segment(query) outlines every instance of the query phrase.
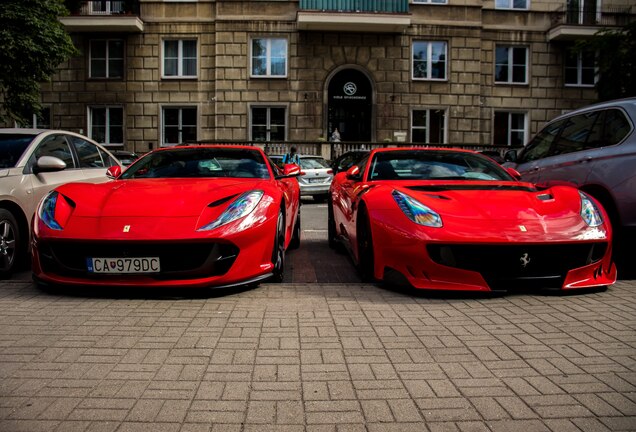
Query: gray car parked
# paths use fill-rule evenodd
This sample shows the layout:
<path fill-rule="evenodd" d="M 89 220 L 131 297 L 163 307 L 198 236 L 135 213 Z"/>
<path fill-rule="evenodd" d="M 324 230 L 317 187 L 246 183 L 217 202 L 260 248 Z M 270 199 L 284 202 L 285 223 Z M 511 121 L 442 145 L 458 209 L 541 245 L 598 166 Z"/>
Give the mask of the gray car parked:
<path fill-rule="evenodd" d="M 551 121 L 520 151 L 511 150 L 506 153 L 507 166 L 512 166 L 520 172 L 523 180 L 535 183 L 564 182 L 572 183 L 601 202 L 610 215 L 615 232 L 615 238 L 624 238 L 625 233 L 633 236 L 636 231 L 636 97 L 610 101 L 589 106 L 569 112 Z"/>

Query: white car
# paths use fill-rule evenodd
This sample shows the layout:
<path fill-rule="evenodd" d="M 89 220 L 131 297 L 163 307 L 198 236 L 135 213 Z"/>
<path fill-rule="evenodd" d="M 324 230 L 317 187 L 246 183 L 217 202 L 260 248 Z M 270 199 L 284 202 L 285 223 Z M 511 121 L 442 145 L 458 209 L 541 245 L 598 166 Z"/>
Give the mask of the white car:
<path fill-rule="evenodd" d="M 7 278 L 25 256 L 29 245 L 31 219 L 41 198 L 49 191 L 62 184 L 77 181 L 91 182 L 95 183 L 107 181 L 106 170 L 112 165 L 121 165 L 119 161 L 103 147 L 88 138 L 76 133 L 57 130 L 15 129 L 0 129 L 0 277 Z"/>
<path fill-rule="evenodd" d="M 299 155 L 301 169 L 304 174 L 298 177 L 299 184 L 300 188 L 301 196 L 312 196 L 315 201 L 320 202 L 326 200 L 329 194 L 329 189 L 333 176 L 333 169 L 323 157 L 310 155 Z M 269 155 L 270 159 L 275 162 L 278 166 L 282 166 L 283 155 Z"/>

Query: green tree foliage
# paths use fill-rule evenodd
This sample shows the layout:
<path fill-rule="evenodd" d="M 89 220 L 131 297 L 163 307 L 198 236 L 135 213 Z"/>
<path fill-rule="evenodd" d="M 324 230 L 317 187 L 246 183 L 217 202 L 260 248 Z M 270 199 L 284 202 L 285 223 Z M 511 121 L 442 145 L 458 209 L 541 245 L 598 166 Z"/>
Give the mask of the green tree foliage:
<path fill-rule="evenodd" d="M 636 21 L 620 29 L 606 29 L 599 31 L 592 39 L 578 43 L 579 49 L 589 49 L 597 52 L 598 80 L 596 86 L 600 100 L 608 100 L 626 97 L 636 96 Z"/>
<path fill-rule="evenodd" d="M 77 51 L 64 27 L 57 18 L 68 13 L 62 0 L 0 0 L 0 95 L 0 121 L 5 122 L 13 120 L 23 123 L 29 122 L 32 114 L 40 112 L 40 84 L 49 80 L 59 65 L 77 53 Z"/>

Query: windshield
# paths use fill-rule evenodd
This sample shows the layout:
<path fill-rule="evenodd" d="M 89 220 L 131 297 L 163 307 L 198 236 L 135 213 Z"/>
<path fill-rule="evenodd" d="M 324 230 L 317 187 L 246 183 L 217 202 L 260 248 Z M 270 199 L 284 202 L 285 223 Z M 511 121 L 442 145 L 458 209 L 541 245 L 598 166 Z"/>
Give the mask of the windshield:
<path fill-rule="evenodd" d="M 21 157 L 30 143 L 32 142 L 36 135 L 16 134 L 0 134 L 0 168 L 10 168 L 15 167 L 18 161 Z"/>
<path fill-rule="evenodd" d="M 300 164 L 302 169 L 323 169 L 330 168 L 325 159 L 317 157 L 318 158 L 308 158 L 304 157 L 300 159 Z"/>
<path fill-rule="evenodd" d="M 398 151 L 380 152 L 376 154 L 371 163 L 369 174 L 369 180 L 490 180 L 509 181 L 514 180 L 504 169 L 486 157 L 471 153 L 448 151 L 427 150 L 415 151 Z"/>
<path fill-rule="evenodd" d="M 120 179 L 147 178 L 206 178 L 225 177 L 248 178 L 271 178 L 263 156 L 256 150 L 229 148 L 175 148 L 147 154 L 132 165 L 121 175 Z"/>

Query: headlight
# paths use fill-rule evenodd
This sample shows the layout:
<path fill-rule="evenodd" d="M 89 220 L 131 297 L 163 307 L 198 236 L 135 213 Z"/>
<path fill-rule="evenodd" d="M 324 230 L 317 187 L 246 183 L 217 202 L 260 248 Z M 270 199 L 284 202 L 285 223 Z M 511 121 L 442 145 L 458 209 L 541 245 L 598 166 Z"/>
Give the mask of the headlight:
<path fill-rule="evenodd" d="M 217 219 L 211 223 L 199 228 L 199 231 L 208 231 L 229 223 L 241 218 L 251 213 L 257 206 L 263 196 L 263 191 L 257 190 L 244 193 L 235 199 Z"/>
<path fill-rule="evenodd" d="M 438 228 L 443 226 L 441 218 L 438 214 L 428 207 L 411 197 L 396 190 L 392 192 L 393 197 L 400 208 L 411 221 L 421 225 Z"/>
<path fill-rule="evenodd" d="M 38 214 L 43 223 L 49 228 L 55 230 L 63 230 L 75 207 L 75 203 L 56 191 L 50 191 L 43 199 L 38 210 Z"/>
<path fill-rule="evenodd" d="M 603 223 L 603 219 L 597 207 L 587 195 L 579 191 L 581 199 L 581 216 L 588 226 L 593 227 L 599 226 Z"/>

